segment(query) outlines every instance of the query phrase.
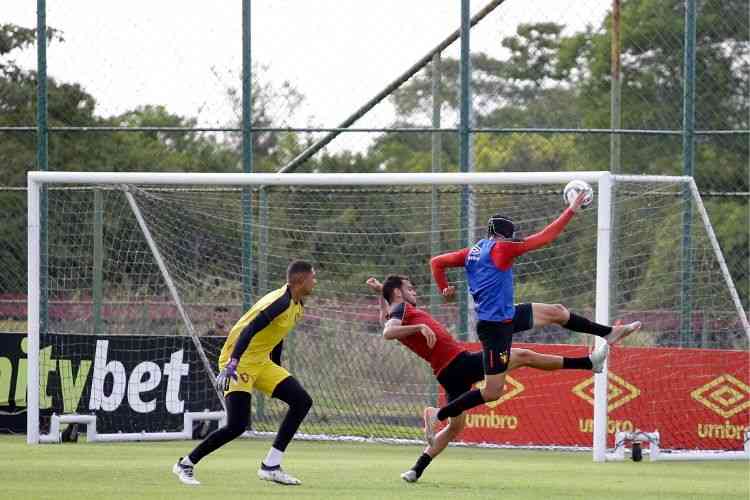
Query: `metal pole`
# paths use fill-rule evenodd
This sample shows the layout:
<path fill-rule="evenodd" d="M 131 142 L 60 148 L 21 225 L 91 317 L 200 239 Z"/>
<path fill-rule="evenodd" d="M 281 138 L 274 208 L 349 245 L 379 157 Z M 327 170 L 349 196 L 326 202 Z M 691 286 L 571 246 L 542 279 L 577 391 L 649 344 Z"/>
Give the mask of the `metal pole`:
<path fill-rule="evenodd" d="M 621 129 L 621 33 L 620 0 L 613 0 L 612 8 L 611 69 L 611 116 L 610 127 L 614 130 Z M 618 270 L 616 253 L 618 236 L 618 208 L 616 196 L 616 185 L 613 185 L 611 209 L 612 230 L 610 236 L 611 262 L 609 284 L 610 282 L 610 304 L 609 317 L 614 319 L 617 315 L 618 294 L 617 285 Z M 621 137 L 617 132 L 610 135 L 610 172 L 615 175 L 621 173 Z"/>
<path fill-rule="evenodd" d="M 37 28 L 36 32 L 37 52 L 37 166 L 40 171 L 48 171 L 48 103 L 47 99 L 48 93 L 46 47 L 47 41 L 46 18 L 46 0 L 37 0 Z M 48 303 L 48 196 L 47 187 L 43 185 L 40 194 L 40 290 L 40 335 L 45 335 L 48 331 L 49 326 Z"/>
<path fill-rule="evenodd" d="M 242 65 L 243 69 L 242 78 L 242 158 L 243 172 L 250 175 L 253 171 L 252 114 L 252 69 L 251 46 L 251 0 L 243 0 L 242 5 Z M 253 251 L 252 247 L 253 239 L 252 188 L 244 186 L 242 194 L 243 232 L 242 252 L 243 286 L 243 309 L 248 310 L 252 306 L 253 300 Z M 262 394 L 255 398 L 258 417 L 263 418 L 264 412 L 264 402 Z"/>
<path fill-rule="evenodd" d="M 613 0 L 612 13 L 611 67 L 611 118 L 610 127 L 615 130 L 621 128 L 621 63 L 620 24 L 620 0 Z M 613 133 L 610 137 L 610 170 L 613 174 L 617 174 L 621 173 L 621 138 L 619 134 Z"/>
<path fill-rule="evenodd" d="M 436 53 L 432 60 L 432 127 L 437 130 L 441 128 L 441 111 L 442 101 L 440 89 L 441 81 L 441 53 Z M 430 239 L 430 254 L 434 256 L 440 253 L 440 199 L 438 186 L 432 184 L 431 191 L 431 216 Z M 442 137 L 441 132 L 436 131 L 431 134 L 431 172 L 439 172 L 443 169 L 441 165 Z M 429 299 L 431 314 L 436 314 L 438 310 L 439 297 L 436 291 L 436 284 L 433 276 L 430 271 L 430 288 Z M 430 392 L 434 395 L 431 403 L 434 407 L 438 403 L 439 392 L 436 381 L 432 379 Z"/>
<path fill-rule="evenodd" d="M 94 328 L 94 334 L 104 334 L 102 314 L 103 294 L 103 256 L 104 252 L 103 235 L 103 193 L 101 189 L 94 188 L 94 216 L 93 224 L 94 228 L 93 255 L 93 277 L 92 292 Z"/>
<path fill-rule="evenodd" d="M 696 5 L 695 0 L 686 0 L 684 49 L 683 112 L 683 175 L 692 177 L 694 173 L 694 116 L 695 94 L 695 73 Z M 691 228 L 692 222 L 692 197 L 688 187 L 684 186 L 683 191 L 684 208 L 683 215 L 683 232 L 681 254 L 681 263 L 682 267 L 681 278 L 681 330 L 680 345 L 692 345 L 692 296 L 691 292 L 692 270 Z"/>
<path fill-rule="evenodd" d="M 27 186 L 27 243 L 28 251 L 27 274 L 28 291 L 27 336 L 27 443 L 36 445 L 39 441 L 39 413 L 40 391 L 39 373 L 40 329 L 40 288 L 41 284 L 40 267 L 40 194 L 40 184 L 28 177 Z M 21 396 L 16 394 L 16 401 Z"/>
<path fill-rule="evenodd" d="M 432 65 L 432 125 L 434 129 L 439 129 L 441 125 L 441 110 L 442 100 L 440 91 L 441 77 L 441 54 L 437 53 L 433 56 Z M 431 195 L 431 213 L 430 250 L 432 256 L 437 255 L 440 251 L 440 202 L 438 186 L 432 184 Z M 441 162 L 442 136 L 440 132 L 432 132 L 431 137 L 431 172 L 438 172 L 442 170 Z M 430 305 L 431 313 L 435 313 L 439 302 L 434 278 L 430 272 Z"/>
<path fill-rule="evenodd" d="M 341 123 L 337 128 L 343 129 L 350 126 L 424 67 L 429 64 L 435 54 L 441 53 L 457 39 L 464 28 L 463 27 L 452 33 L 401 75 L 391 82 L 381 91 Z M 338 130 L 328 134 L 312 145 L 279 170 L 280 173 L 293 172 L 303 163 L 319 151 L 339 135 L 342 131 Z M 470 26 L 474 26 L 506 0 L 493 0 L 473 17 L 470 21 Z"/>
<path fill-rule="evenodd" d="M 251 47 L 251 0 L 243 0 L 242 5 L 242 64 L 243 68 L 242 83 L 242 160 L 243 172 L 248 174 L 253 172 L 252 115 L 252 70 Z M 253 227 L 252 212 L 252 191 L 251 187 L 244 187 L 242 194 L 243 234 L 242 258 L 243 280 L 243 308 L 247 311 L 251 306 L 253 301 L 252 292 L 252 279 L 253 275 L 252 260 L 252 231 Z"/>
<path fill-rule="evenodd" d="M 472 171 L 471 158 L 471 98 L 470 79 L 471 73 L 470 50 L 470 0 L 461 0 L 461 20 L 460 69 L 460 99 L 459 148 L 459 166 L 461 172 L 468 172 Z M 473 222 L 470 218 L 470 189 L 469 185 L 464 185 L 461 192 L 460 209 L 460 240 L 463 247 L 469 246 L 469 232 Z M 459 310 L 458 327 L 458 337 L 462 340 L 468 340 L 468 292 L 465 280 L 460 283 L 458 291 Z"/>
<path fill-rule="evenodd" d="M 608 174 L 604 174 L 599 180 L 597 225 L 596 289 L 595 316 L 596 323 L 609 324 L 610 295 L 609 273 L 611 252 L 610 244 L 611 216 L 611 207 L 612 177 Z M 606 458 L 606 449 L 608 410 L 608 363 L 606 360 L 603 372 L 594 375 L 594 406 L 593 439 L 593 462 L 604 462 Z M 599 347 L 605 342 L 603 338 L 596 337 L 594 346 Z"/>

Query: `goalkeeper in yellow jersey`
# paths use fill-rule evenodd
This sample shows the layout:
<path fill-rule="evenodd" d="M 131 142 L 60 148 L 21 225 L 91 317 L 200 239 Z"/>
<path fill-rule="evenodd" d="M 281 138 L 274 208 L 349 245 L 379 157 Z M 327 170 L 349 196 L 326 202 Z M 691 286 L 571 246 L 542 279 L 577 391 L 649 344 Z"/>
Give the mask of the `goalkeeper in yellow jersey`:
<path fill-rule="evenodd" d="M 316 284 L 316 274 L 311 264 L 303 261 L 293 261 L 287 268 L 287 282 L 284 286 L 265 295 L 250 308 L 232 328 L 222 349 L 219 360 L 220 371 L 216 382 L 224 392 L 227 412 L 227 424 L 209 435 L 188 455 L 180 458 L 173 467 L 173 471 L 184 484 L 193 485 L 200 484 L 194 476 L 194 467 L 201 459 L 242 434 L 248 425 L 251 406 L 251 393 L 254 389 L 288 404 L 290 408 L 282 422 L 272 446 L 258 471 L 258 476 L 262 479 L 286 485 L 299 485 L 300 481 L 282 470 L 281 463 L 284 452 L 312 405 L 312 399 L 296 379 L 280 366 L 282 341 L 303 317 L 303 298 L 311 294 Z"/>

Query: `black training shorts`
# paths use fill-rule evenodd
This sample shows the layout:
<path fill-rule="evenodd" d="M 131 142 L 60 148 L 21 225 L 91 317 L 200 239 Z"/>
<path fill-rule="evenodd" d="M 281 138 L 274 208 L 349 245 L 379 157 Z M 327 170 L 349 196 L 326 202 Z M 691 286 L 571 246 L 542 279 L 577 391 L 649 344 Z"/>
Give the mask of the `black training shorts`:
<path fill-rule="evenodd" d="M 478 320 L 476 326 L 477 334 L 483 349 L 483 360 L 484 372 L 487 376 L 503 373 L 507 370 L 510 360 L 513 333 L 519 332 L 531 329 L 533 325 L 533 314 L 530 302 L 516 305 L 514 318 L 503 321 L 496 321 Z"/>
<path fill-rule="evenodd" d="M 448 402 L 452 401 L 471 389 L 474 384 L 484 379 L 482 352 L 475 352 L 463 351 L 458 355 L 438 374 L 437 379 L 446 392 L 446 397 Z"/>

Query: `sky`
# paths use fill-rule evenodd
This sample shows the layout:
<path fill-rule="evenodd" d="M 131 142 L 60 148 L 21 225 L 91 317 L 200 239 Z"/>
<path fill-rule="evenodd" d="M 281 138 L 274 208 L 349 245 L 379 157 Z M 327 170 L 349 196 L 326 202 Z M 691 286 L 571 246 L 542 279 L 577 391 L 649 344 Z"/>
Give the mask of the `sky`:
<path fill-rule="evenodd" d="M 48 74 L 62 81 L 80 83 L 97 101 L 96 114 L 109 117 L 148 103 L 165 105 L 170 112 L 198 119 L 198 126 L 223 126 L 236 124 L 239 112 L 227 97 L 227 87 L 240 88 L 242 64 L 241 0 L 219 0 L 212 2 L 189 0 L 130 0 L 126 2 L 104 2 L 93 0 L 47 0 L 47 25 L 61 30 L 65 41 L 48 47 Z M 288 126 L 335 126 L 414 63 L 460 25 L 460 0 L 251 0 L 252 59 L 263 68 L 258 75 L 263 83 L 278 88 L 287 80 L 304 96 L 304 104 L 293 113 L 279 100 L 272 110 L 278 121 Z M 512 35 L 520 22 L 555 21 L 577 31 L 589 23 L 598 27 L 612 0 L 507 0 L 471 32 L 471 50 L 502 55 L 501 38 Z M 32 0 L 5 0 L 2 21 L 33 28 L 36 24 L 36 2 Z M 356 125 L 366 127 L 386 127 L 393 117 L 392 107 L 387 103 L 377 107 Z M 14 57 L 25 67 L 35 68 L 37 58 L 33 49 Z M 472 0 L 472 15 L 490 1 Z M 460 46 L 455 42 L 446 55 L 456 57 Z"/>

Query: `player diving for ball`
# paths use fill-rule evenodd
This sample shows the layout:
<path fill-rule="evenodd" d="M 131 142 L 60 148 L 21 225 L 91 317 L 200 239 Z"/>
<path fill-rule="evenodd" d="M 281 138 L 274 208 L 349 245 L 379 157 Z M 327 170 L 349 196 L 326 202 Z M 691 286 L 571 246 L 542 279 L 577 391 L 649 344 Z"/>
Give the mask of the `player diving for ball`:
<path fill-rule="evenodd" d="M 396 340 L 430 364 L 439 384 L 443 387 L 447 400 L 451 401 L 471 389 L 473 385 L 484 378 L 482 353 L 469 351 L 468 346 L 456 340 L 441 323 L 425 310 L 418 307 L 416 290 L 407 276 L 389 275 L 382 284 L 374 277 L 368 278 L 367 283 L 371 290 L 379 294 L 380 318 L 384 326 L 383 337 L 388 340 Z M 555 355 L 541 354 L 531 350 L 516 348 L 511 349 L 508 370 L 526 366 L 549 371 L 563 369 L 591 370 L 596 373 L 601 372 L 608 352 L 607 343 L 587 356 L 571 358 Z M 428 441 L 428 445 L 412 467 L 400 476 L 407 482 L 417 482 L 425 469 L 464 429 L 466 421 L 466 415 L 462 413 L 450 418 L 448 425 Z"/>
<path fill-rule="evenodd" d="M 431 258 L 431 270 L 437 286 L 443 296 L 450 299 L 455 293 L 455 287 L 448 285 L 445 269 L 451 267 L 463 267 L 474 303 L 477 318 L 476 331 L 482 346 L 484 385 L 481 389 L 467 389 L 440 409 L 428 407 L 423 412 L 425 434 L 428 442 L 433 443 L 438 422 L 456 418 L 464 412 L 482 404 L 498 400 L 503 394 L 506 373 L 510 367 L 512 356 L 512 337 L 514 333 L 551 324 L 557 324 L 567 329 L 602 337 L 610 346 L 642 328 L 638 321 L 623 326 L 608 326 L 595 323 L 586 318 L 571 312 L 564 305 L 535 303 L 515 304 L 512 267 L 515 258 L 548 244 L 555 240 L 586 200 L 588 193 L 580 192 L 558 218 L 541 231 L 523 239 L 515 239 L 515 226 L 512 220 L 502 215 L 495 215 L 489 219 L 487 236 L 471 247 Z"/>

